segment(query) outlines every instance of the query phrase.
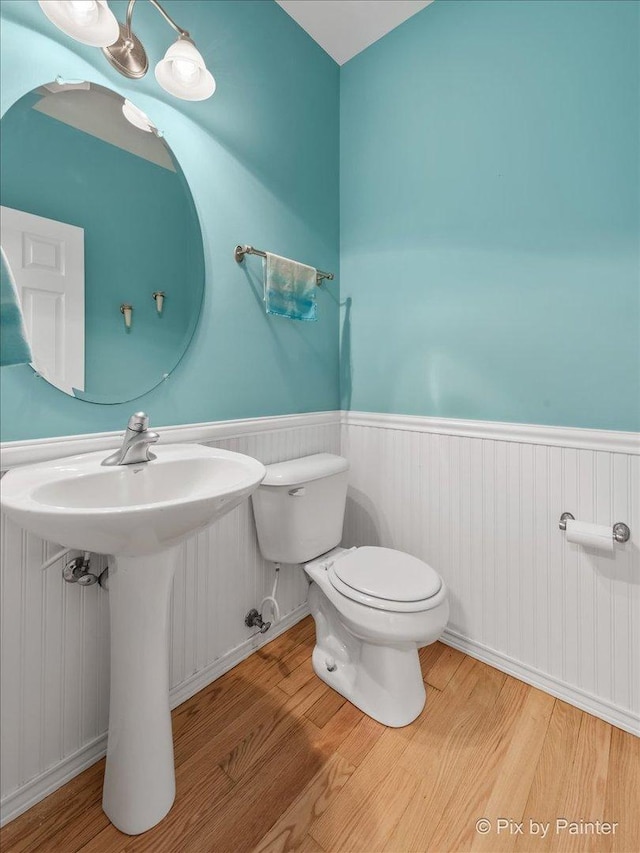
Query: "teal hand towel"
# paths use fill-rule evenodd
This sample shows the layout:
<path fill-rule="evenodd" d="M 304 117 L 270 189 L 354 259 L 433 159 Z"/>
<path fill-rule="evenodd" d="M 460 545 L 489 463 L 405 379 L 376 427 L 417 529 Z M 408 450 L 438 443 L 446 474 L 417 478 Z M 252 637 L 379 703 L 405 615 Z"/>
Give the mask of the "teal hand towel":
<path fill-rule="evenodd" d="M 267 313 L 297 320 L 317 321 L 316 287 L 317 275 L 316 269 L 277 255 L 267 253 L 264 265 L 265 278 L 264 287 L 264 298 Z"/>
<path fill-rule="evenodd" d="M 25 329 L 23 317 L 16 288 L 3 250 L 0 249 L 0 366 L 5 366 L 32 362 L 32 356 Z"/>

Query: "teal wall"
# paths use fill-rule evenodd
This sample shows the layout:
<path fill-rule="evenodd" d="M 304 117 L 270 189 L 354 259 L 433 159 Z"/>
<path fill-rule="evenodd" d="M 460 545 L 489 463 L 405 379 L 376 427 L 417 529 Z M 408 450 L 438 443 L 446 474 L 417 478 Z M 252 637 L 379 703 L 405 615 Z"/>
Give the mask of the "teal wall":
<path fill-rule="evenodd" d="M 41 97 L 31 92 L 11 107 L 0 124 L 0 174 L 3 205 L 84 228 L 85 270 L 85 384 L 82 398 L 98 401 L 131 400 L 157 385 L 176 363 L 191 339 L 202 298 L 204 279 L 202 240 L 197 214 L 186 182 L 180 171 L 169 170 L 33 109 Z M 134 305 L 132 328 L 126 330 L 119 307 L 123 302 Z M 167 296 L 163 313 L 159 315 L 151 295 L 156 290 L 164 290 Z"/>
<path fill-rule="evenodd" d="M 68 79 L 87 79 L 116 90 L 142 108 L 163 131 L 190 184 L 201 223 L 205 251 L 206 285 L 202 314 L 191 345 L 170 378 L 134 404 L 104 406 L 71 399 L 36 377 L 27 366 L 2 368 L 0 411 L 3 441 L 121 429 L 134 407 L 147 409 L 155 426 L 333 409 L 338 408 L 338 279 L 319 290 L 319 323 L 298 323 L 265 315 L 260 296 L 260 259 L 248 259 L 245 270 L 233 261 L 233 246 L 244 241 L 337 272 L 339 261 L 338 160 L 339 68 L 272 0 L 204 3 L 191 0 L 166 0 L 166 10 L 194 35 L 216 78 L 219 89 L 212 99 L 197 104 L 180 101 L 163 92 L 150 72 L 143 81 L 131 82 L 111 70 L 99 51 L 72 41 L 48 22 L 35 1 L 2 0 L 1 55 L 2 113 L 25 93 L 59 75 Z M 154 63 L 163 56 L 174 35 L 150 4 L 138 3 L 133 18 Z M 122 21 L 126 10 L 125 0 L 110 0 L 111 7 Z"/>
<path fill-rule="evenodd" d="M 157 425 L 337 408 L 628 430 L 640 428 L 638 139 L 638 4 L 634 2 L 549 2 L 437 1 L 339 69 L 272 0 L 210 3 L 167 0 L 167 9 L 195 34 L 220 86 L 212 100 L 192 105 L 164 95 L 151 76 L 133 85 L 109 70 L 98 51 L 71 42 L 48 23 L 35 2 L 2 1 L 2 58 L 3 111 L 28 90 L 56 76 L 91 79 L 131 97 L 164 131 L 192 187 L 203 230 L 207 283 L 202 316 L 192 345 L 168 381 L 140 400 Z M 4 440 L 120 428 L 132 404 L 104 407 L 71 400 L 33 377 L 26 366 L 2 369 L 2 424 Z M 336 272 L 340 263 L 341 280 L 321 288 L 318 324 L 298 324 L 264 315 L 259 293 L 259 262 L 250 258 L 246 272 L 235 265 L 231 252 L 236 242 L 250 242 Z M 149 4 L 136 4 L 136 22 L 155 62 L 173 37 Z M 125 0 L 112 0 L 111 5 L 122 20 Z"/>
<path fill-rule="evenodd" d="M 640 429 L 640 394 L 638 113 L 640 102 L 638 58 L 638 3 L 613 1 L 509 2 L 438 0 L 341 68 L 341 298 L 345 301 L 341 374 L 343 406 L 358 410 L 626 430 Z"/>

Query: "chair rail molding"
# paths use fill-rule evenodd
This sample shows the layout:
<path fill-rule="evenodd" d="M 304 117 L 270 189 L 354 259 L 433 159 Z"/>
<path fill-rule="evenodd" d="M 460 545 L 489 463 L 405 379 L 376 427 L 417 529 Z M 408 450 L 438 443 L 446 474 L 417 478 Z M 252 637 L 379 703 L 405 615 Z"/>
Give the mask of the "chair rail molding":
<path fill-rule="evenodd" d="M 579 449 L 596 450 L 640 455 L 640 433 L 633 432 L 501 422 L 454 419 L 409 415 L 348 411 L 341 411 L 341 418 L 343 425 L 437 434 L 483 439 Z"/>
<path fill-rule="evenodd" d="M 160 443 L 176 442 L 210 443 L 220 440 L 306 427 L 340 424 L 340 411 L 328 411 L 289 415 L 263 417 L 234 420 L 225 420 L 173 426 L 152 425 L 160 434 Z M 0 470 L 4 471 L 14 467 L 93 451 L 114 449 L 120 446 L 125 425 L 122 430 L 106 432 L 6 442 L 0 443 Z"/>

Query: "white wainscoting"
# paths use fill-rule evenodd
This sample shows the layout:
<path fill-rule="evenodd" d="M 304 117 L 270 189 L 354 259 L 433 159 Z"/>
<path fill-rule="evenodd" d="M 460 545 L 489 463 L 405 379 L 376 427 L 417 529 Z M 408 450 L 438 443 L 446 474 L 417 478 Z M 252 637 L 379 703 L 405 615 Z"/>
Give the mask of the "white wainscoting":
<path fill-rule="evenodd" d="M 451 620 L 444 641 L 633 733 L 640 735 L 640 439 L 639 434 L 371 414 L 351 412 L 343 416 L 342 453 L 350 459 L 351 471 L 345 537 L 345 545 L 375 544 L 402 549 L 427 561 L 443 576 L 451 591 Z M 608 525 L 621 520 L 630 526 L 633 539 L 609 555 L 599 555 L 567 542 L 557 525 L 562 511 L 571 511 L 577 519 Z"/>
<path fill-rule="evenodd" d="M 2 516 L 1 587 L 1 803 L 3 823 L 15 817 L 105 753 L 108 710 L 109 660 L 108 594 L 97 585 L 85 588 L 62 582 L 60 561 L 42 573 L 40 565 L 60 548 L 23 531 Z M 172 597 L 171 680 L 173 706 L 179 704 L 277 634 L 273 629 L 265 638 L 247 639 L 252 632 L 243 625 L 244 615 L 270 591 L 274 569 L 258 553 L 250 505 L 247 501 L 216 524 L 184 543 Z M 198 441 L 249 454 L 265 464 L 315 452 L 340 452 L 340 416 L 337 412 L 161 429 L 163 440 Z M 118 433 L 6 444 L 3 449 L 3 467 L 118 445 Z M 306 614 L 307 582 L 302 572 L 284 568 L 278 594 L 283 620 L 279 628 L 285 630 Z M 106 565 L 104 558 L 96 559 L 95 567 Z"/>
<path fill-rule="evenodd" d="M 451 622 L 444 641 L 634 733 L 640 730 L 640 447 L 638 434 L 357 413 L 342 413 L 335 412 L 162 428 L 163 440 L 207 443 L 250 454 L 266 463 L 320 451 L 343 452 L 353 465 L 345 531 L 345 544 L 383 544 L 425 558 L 443 575 L 452 593 Z M 1 564 L 1 770 L 2 820 L 13 818 L 105 753 L 108 703 L 108 595 L 98 587 L 81 588 L 62 583 L 59 562 L 42 574 L 40 564 L 59 547 L 20 531 L 3 517 Z M 250 506 L 247 502 L 209 529 L 185 543 L 173 593 L 171 676 L 173 707 L 188 698 L 271 637 L 250 640 L 242 618 L 270 589 L 273 571 L 258 554 Z M 599 556 L 566 543 L 557 526 L 562 510 L 584 520 L 606 524 L 624 520 L 631 527 L 632 541 L 616 548 L 614 556 Z M 9 443 L 3 446 L 2 468 L 117 445 L 119 433 Z M 284 618 L 279 629 L 284 630 L 306 614 L 306 581 L 302 573 L 284 569 L 279 594 Z"/>

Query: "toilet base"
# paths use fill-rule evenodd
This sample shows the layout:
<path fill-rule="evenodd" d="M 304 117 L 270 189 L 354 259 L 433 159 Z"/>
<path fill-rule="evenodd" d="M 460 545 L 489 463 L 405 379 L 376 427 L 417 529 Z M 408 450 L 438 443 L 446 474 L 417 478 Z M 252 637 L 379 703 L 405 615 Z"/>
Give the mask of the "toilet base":
<path fill-rule="evenodd" d="M 426 610 L 404 612 L 368 607 L 345 596 L 334 588 L 328 577 L 327 570 L 342 548 L 305 566 L 305 571 L 311 581 L 308 598 L 310 611 L 315 623 L 316 643 L 312 657 L 314 672 L 326 683 L 369 716 L 386 726 L 402 727 L 410 724 L 421 714 L 426 702 L 426 693 L 417 649 L 435 642 L 440 637 L 447 623 L 449 610 L 445 584 Z"/>
<path fill-rule="evenodd" d="M 339 660 L 316 644 L 312 657 L 313 669 L 318 677 L 370 717 L 389 727 L 403 727 L 414 721 L 420 714 L 426 704 L 426 694 L 416 646 L 395 648 L 358 641 L 359 653 L 357 661 Z"/>

